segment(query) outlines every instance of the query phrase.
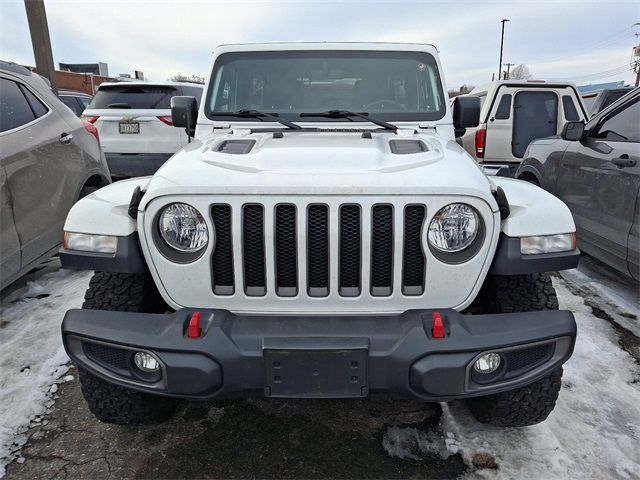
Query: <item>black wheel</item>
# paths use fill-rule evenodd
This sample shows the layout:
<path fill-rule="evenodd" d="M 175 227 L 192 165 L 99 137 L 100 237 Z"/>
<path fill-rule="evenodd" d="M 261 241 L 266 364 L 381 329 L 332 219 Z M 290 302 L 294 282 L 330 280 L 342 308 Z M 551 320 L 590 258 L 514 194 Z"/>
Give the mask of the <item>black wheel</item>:
<path fill-rule="evenodd" d="M 533 425 L 546 419 L 555 406 L 561 384 L 562 367 L 558 367 L 545 377 L 521 388 L 501 393 L 467 399 L 466 404 L 475 418 L 481 422 L 504 427 L 519 427 Z M 545 273 L 505 276 L 491 276 L 487 278 L 476 302 L 475 310 L 481 313 L 505 313 L 529 311 L 558 310 L 558 300 L 549 275 Z"/>
<path fill-rule="evenodd" d="M 91 412 L 100 420 L 106 423 L 125 425 L 158 423 L 167 420 L 181 404 L 178 400 L 139 392 L 107 382 L 79 367 L 79 377 L 83 395 Z M 148 275 L 96 272 L 90 282 L 82 308 L 99 310 L 162 313 L 168 309 L 158 292 L 150 276 Z"/>
<path fill-rule="evenodd" d="M 549 275 L 545 273 L 535 273 L 537 274 L 502 276 L 494 275 L 487 278 L 473 308 L 480 313 L 507 313 L 529 311 L 558 310 L 558 301 L 555 289 Z"/>
<path fill-rule="evenodd" d="M 561 387 L 562 367 L 558 367 L 545 377 L 523 387 L 514 390 L 467 400 L 467 406 L 476 419 L 481 422 L 501 427 L 523 427 L 537 424 L 545 420 L 554 408 Z"/>

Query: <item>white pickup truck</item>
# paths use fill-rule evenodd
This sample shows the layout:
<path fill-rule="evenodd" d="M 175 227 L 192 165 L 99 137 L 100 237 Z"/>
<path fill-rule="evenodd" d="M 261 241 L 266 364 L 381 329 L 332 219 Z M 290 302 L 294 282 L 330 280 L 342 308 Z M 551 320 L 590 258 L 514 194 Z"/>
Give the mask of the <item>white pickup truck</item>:
<path fill-rule="evenodd" d="M 455 141 L 455 135 L 477 125 L 480 107 L 478 98 L 462 98 L 450 106 L 436 48 L 429 45 L 361 43 L 275 43 L 218 46 L 211 71 L 199 108 L 193 96 L 172 98 L 172 125 L 186 130 L 193 140 L 150 177 L 114 183 L 77 202 L 67 218 L 61 258 L 65 267 L 95 271 L 81 309 L 68 310 L 61 328 L 66 351 L 79 368 L 82 391 L 92 412 L 102 421 L 123 424 L 157 422 L 170 417 L 180 398 L 212 400 L 233 394 L 288 398 L 358 398 L 384 391 L 434 402 L 464 398 L 478 420 L 502 426 L 524 426 L 543 421 L 553 408 L 559 391 L 563 365 L 574 349 L 576 326 L 572 313 L 560 310 L 548 272 L 577 266 L 574 223 L 567 207 L 552 195 L 526 182 L 487 176 Z"/>

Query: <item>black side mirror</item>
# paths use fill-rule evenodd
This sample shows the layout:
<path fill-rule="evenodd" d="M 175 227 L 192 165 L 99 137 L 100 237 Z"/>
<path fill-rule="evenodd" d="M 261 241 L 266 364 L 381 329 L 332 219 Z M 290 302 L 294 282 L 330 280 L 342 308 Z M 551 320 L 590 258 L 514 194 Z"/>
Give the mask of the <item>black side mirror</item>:
<path fill-rule="evenodd" d="M 575 122 L 567 122 L 564 126 L 561 135 L 562 139 L 570 141 L 578 141 L 582 139 L 584 135 L 585 129 L 585 123 L 582 121 Z"/>
<path fill-rule="evenodd" d="M 171 112 L 172 122 L 175 127 L 184 128 L 189 138 L 193 137 L 195 133 L 195 129 L 197 121 L 198 109 L 195 97 L 191 96 L 176 96 L 171 98 Z"/>
<path fill-rule="evenodd" d="M 457 137 L 464 135 L 466 128 L 478 127 L 480 118 L 481 102 L 479 97 L 471 96 L 462 96 L 460 97 L 455 97 L 453 104 L 453 125 Z"/>

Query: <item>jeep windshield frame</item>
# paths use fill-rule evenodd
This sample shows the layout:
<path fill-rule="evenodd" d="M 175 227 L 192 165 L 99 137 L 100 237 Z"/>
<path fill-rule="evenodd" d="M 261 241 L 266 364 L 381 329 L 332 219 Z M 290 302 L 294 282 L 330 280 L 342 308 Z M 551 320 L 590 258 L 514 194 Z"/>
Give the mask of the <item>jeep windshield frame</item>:
<path fill-rule="evenodd" d="M 322 112 L 334 110 L 366 112 L 377 119 L 388 122 L 434 122 L 445 118 L 447 102 L 436 59 L 431 53 L 419 51 L 331 50 L 279 50 L 275 51 L 244 51 L 223 53 L 215 60 L 204 103 L 204 114 L 208 120 L 229 122 L 229 113 L 241 110 L 256 110 L 274 115 L 291 122 L 333 123 L 346 121 L 342 116 L 321 116 L 311 119 L 301 113 Z M 255 122 L 256 118 L 238 117 L 233 122 Z M 371 123 L 362 117 L 362 123 Z"/>

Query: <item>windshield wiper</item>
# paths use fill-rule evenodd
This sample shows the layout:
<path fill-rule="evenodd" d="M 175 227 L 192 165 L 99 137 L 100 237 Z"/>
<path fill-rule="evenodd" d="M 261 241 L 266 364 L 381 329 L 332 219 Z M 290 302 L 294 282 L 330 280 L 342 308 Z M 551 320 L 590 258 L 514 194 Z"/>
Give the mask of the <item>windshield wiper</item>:
<path fill-rule="evenodd" d="M 120 102 L 118 103 L 112 103 L 107 105 L 107 108 L 112 108 L 127 109 L 131 108 L 129 104 L 125 102 Z"/>
<path fill-rule="evenodd" d="M 304 112 L 300 114 L 300 117 L 315 117 L 338 118 L 343 118 L 356 117 L 361 118 L 391 131 L 397 131 L 398 127 L 394 125 L 378 119 L 369 116 L 368 112 L 354 112 L 346 110 L 331 110 L 323 112 Z"/>
<path fill-rule="evenodd" d="M 302 127 L 296 124 L 280 118 L 278 113 L 268 113 L 255 110 L 246 109 L 242 109 L 234 112 L 211 112 L 211 116 L 231 116 L 245 118 L 268 118 L 274 120 L 279 123 L 286 126 L 291 129 L 302 129 Z"/>

